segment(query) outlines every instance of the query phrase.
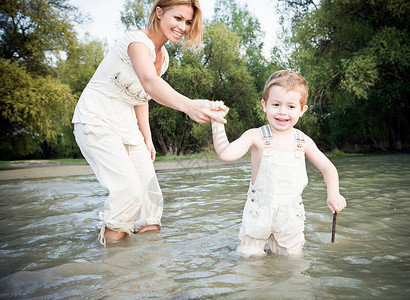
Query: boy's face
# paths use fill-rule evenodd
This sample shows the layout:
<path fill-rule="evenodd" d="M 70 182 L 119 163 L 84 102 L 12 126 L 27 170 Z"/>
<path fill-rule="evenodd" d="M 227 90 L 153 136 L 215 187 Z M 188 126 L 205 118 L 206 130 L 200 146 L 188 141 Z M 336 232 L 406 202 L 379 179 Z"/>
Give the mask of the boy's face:
<path fill-rule="evenodd" d="M 307 105 L 301 106 L 301 93 L 297 91 L 289 91 L 279 86 L 272 86 L 269 91 L 268 95 L 268 99 L 262 99 L 261 102 L 267 115 L 267 118 L 272 128 L 280 131 L 284 131 L 292 129 L 294 125 L 298 122 L 298 120 L 308 108 Z"/>

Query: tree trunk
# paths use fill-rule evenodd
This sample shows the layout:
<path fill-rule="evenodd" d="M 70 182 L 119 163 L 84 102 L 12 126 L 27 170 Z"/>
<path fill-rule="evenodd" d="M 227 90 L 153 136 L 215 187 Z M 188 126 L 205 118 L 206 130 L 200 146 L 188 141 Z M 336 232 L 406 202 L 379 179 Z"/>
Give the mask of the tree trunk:
<path fill-rule="evenodd" d="M 397 120 L 395 131 L 395 150 L 397 151 L 401 151 L 402 149 L 401 137 L 400 122 L 401 121 Z"/>
<path fill-rule="evenodd" d="M 163 139 L 160 133 L 160 131 L 157 126 L 153 126 L 152 130 L 156 139 L 157 140 L 159 144 L 161 149 L 160 150 L 160 154 L 162 155 L 166 155 L 167 153 L 167 148 L 166 144 Z"/>

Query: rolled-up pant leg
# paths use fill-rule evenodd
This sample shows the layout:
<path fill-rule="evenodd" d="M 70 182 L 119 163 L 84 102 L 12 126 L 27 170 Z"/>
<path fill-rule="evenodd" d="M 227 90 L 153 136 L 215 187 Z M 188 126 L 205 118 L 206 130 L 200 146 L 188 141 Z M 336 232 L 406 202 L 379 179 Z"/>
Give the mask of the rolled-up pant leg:
<path fill-rule="evenodd" d="M 144 143 L 137 145 L 124 145 L 121 137 L 108 127 L 104 126 L 97 126 L 85 124 L 75 124 L 74 133 L 78 144 L 84 156 L 90 165 L 101 185 L 109 191 L 109 195 L 105 203 L 104 212 L 99 214 L 102 221 L 99 239 L 102 244 L 105 244 L 104 233 L 105 228 L 117 231 L 129 233 L 134 233 L 134 220 L 147 225 L 160 225 L 160 220 L 162 213 L 162 197 L 156 177 L 155 172 L 146 147 Z M 155 196 L 153 201 L 150 200 L 150 195 Z M 149 192 L 148 188 L 152 188 L 155 190 Z M 155 207 L 146 207 L 154 204 Z"/>
<path fill-rule="evenodd" d="M 242 256 L 247 258 L 250 257 L 261 257 L 267 255 L 264 251 L 265 246 L 266 244 L 266 240 L 264 239 L 259 239 L 253 238 L 247 235 L 241 235 L 240 233 L 239 238 L 239 244 L 237 249 L 237 253 Z"/>
<path fill-rule="evenodd" d="M 163 197 L 157 178 L 153 164 L 149 153 L 144 143 L 143 144 L 143 151 L 135 146 L 129 146 L 129 156 L 134 165 L 137 172 L 144 191 L 141 199 L 142 203 L 140 209 L 137 213 L 134 224 L 134 230 L 137 232 L 144 227 L 151 225 L 156 225 L 161 226 L 161 220 L 163 209 Z"/>

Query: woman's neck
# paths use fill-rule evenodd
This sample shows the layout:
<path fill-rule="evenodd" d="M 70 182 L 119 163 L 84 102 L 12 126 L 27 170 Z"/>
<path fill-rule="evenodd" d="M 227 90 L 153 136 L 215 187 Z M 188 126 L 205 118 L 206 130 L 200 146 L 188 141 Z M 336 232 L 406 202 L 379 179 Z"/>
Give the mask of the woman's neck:
<path fill-rule="evenodd" d="M 150 28 L 144 30 L 143 31 L 147 36 L 154 44 L 156 51 L 160 51 L 163 45 L 167 42 L 167 37 L 166 39 L 165 35 L 160 32 L 156 32 Z"/>

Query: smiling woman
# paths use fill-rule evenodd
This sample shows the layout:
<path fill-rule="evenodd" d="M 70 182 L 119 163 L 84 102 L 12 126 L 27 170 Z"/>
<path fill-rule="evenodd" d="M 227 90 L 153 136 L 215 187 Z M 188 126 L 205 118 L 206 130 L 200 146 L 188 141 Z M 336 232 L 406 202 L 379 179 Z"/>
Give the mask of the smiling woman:
<path fill-rule="evenodd" d="M 101 244 L 122 239 L 127 234 L 144 232 L 150 230 L 158 230 L 161 226 L 163 199 L 153 165 L 156 152 L 152 141 L 148 113 L 148 100 L 153 99 L 159 103 L 184 112 L 197 123 L 206 123 L 213 119 L 225 122 L 223 118 L 216 116 L 215 111 L 225 108 L 221 101 L 214 102 L 207 100 L 192 100 L 180 94 L 160 77 L 167 70 L 169 60 L 168 53 L 164 45 L 168 41 L 177 44 L 183 37 L 185 44 L 194 48 L 200 44 L 202 33 L 202 15 L 198 0 L 157 0 L 153 6 L 148 29 L 129 32 L 117 42 L 100 64 L 78 101 L 73 118 L 75 138 L 80 148 L 102 186 L 108 189 L 109 193 L 104 209 L 100 214 L 101 221 L 99 239 Z"/>
<path fill-rule="evenodd" d="M 200 44 L 202 36 L 202 13 L 198 1 L 192 1 L 192 5 L 181 5 L 181 1 L 175 0 L 173 1 L 158 1 L 156 8 L 152 12 L 149 21 L 149 27 L 155 32 L 161 32 L 160 26 L 164 24 L 163 32 L 167 31 L 166 25 L 172 26 L 171 30 L 181 39 L 185 34 L 185 43 L 189 45 L 197 46 Z M 168 17 L 169 24 L 160 19 Z"/>

